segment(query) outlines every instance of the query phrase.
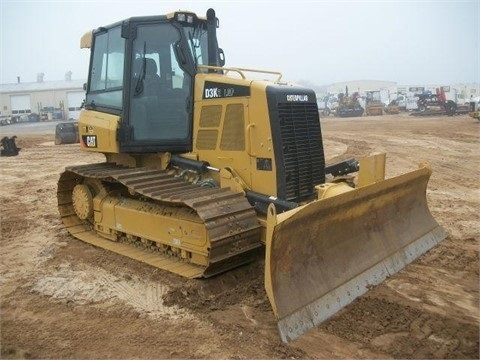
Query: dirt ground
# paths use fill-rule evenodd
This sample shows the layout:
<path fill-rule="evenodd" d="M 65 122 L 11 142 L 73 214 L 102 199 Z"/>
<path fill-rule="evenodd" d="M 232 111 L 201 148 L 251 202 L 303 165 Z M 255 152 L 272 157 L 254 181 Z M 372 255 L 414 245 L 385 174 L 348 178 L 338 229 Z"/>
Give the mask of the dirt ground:
<path fill-rule="evenodd" d="M 414 170 L 419 162 L 428 160 L 434 168 L 427 195 L 432 214 L 450 235 L 446 240 L 397 274 L 373 289 L 327 321 L 288 345 L 280 343 L 275 320 L 263 287 L 263 259 L 208 280 L 188 280 L 85 244 L 69 236 L 62 227 L 56 206 L 56 182 L 64 166 L 103 161 L 102 155 L 81 153 L 77 145 L 53 145 L 53 133 L 21 133 L 16 141 L 22 149 L 18 157 L 0 158 L 1 238 L 0 242 L 1 330 L 1 358 L 102 359 L 201 358 L 230 359 L 275 358 L 470 358 L 479 359 L 479 289 L 480 193 L 478 183 L 480 172 L 480 122 L 466 116 L 417 118 L 402 114 L 388 116 L 345 119 L 332 118 L 322 119 L 324 143 L 328 163 L 351 156 L 359 157 L 379 152 L 387 152 L 387 177 Z M 3 136 L 11 130 L 0 128 Z"/>

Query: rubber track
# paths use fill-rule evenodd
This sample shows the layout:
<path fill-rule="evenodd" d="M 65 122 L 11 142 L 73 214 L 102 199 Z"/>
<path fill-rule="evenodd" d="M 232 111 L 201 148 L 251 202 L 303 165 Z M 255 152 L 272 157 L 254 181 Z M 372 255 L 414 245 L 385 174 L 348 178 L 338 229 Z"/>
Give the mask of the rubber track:
<path fill-rule="evenodd" d="M 189 277 L 209 277 L 252 261 L 257 255 L 258 248 L 262 246 L 260 242 L 260 227 L 255 212 L 244 196 L 228 189 L 203 187 L 186 182 L 169 174 L 164 170 L 144 168 L 129 168 L 110 163 L 93 164 L 67 167 L 61 176 L 58 185 L 58 201 L 60 214 L 67 229 L 73 236 L 90 243 L 176 273 Z M 127 244 L 107 240 L 96 233 L 90 225 L 81 220 L 75 215 L 71 201 L 71 193 L 74 186 L 82 181 L 82 177 L 96 179 L 109 183 L 118 183 L 150 200 L 174 206 L 187 206 L 195 211 L 206 227 L 210 243 L 209 264 L 206 268 L 155 252 L 144 251 Z"/>

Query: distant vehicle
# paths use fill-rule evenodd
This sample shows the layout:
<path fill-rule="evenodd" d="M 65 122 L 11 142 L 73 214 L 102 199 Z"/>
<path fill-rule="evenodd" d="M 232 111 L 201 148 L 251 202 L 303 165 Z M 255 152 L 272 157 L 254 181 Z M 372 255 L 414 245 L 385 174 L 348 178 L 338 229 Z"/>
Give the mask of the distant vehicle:
<path fill-rule="evenodd" d="M 396 100 L 395 98 L 396 103 L 398 106 L 400 111 L 406 111 L 407 104 L 407 100 L 406 96 L 402 94 L 398 94 Z"/>
<path fill-rule="evenodd" d="M 335 111 L 335 115 L 339 117 L 359 117 L 363 115 L 364 109 L 359 102 L 360 96 L 358 92 L 354 92 L 350 97 L 348 90 L 348 88 L 346 85 L 345 94 L 341 93 L 338 96 L 339 101 L 338 102 L 338 106 Z"/>
<path fill-rule="evenodd" d="M 321 98 L 317 98 L 317 102 L 320 115 L 324 116 L 328 116 L 334 112 L 338 106 L 338 99 L 335 95 L 329 94 Z"/>
<path fill-rule="evenodd" d="M 436 88 L 436 93 L 434 94 L 429 91 L 422 94 L 417 95 L 419 99 L 417 103 L 419 110 L 410 114 L 416 116 L 439 115 L 446 115 L 451 116 L 459 114 L 465 114 L 469 112 L 469 106 L 464 104 L 458 105 L 452 100 L 447 100 L 446 97 L 444 87 Z"/>
<path fill-rule="evenodd" d="M 78 122 L 63 122 L 65 123 L 60 123 L 56 125 L 55 136 L 55 145 L 66 144 L 79 143 Z"/>
<path fill-rule="evenodd" d="M 39 122 L 40 120 L 40 116 L 36 113 L 32 113 L 28 115 L 28 121 L 31 122 Z"/>
<path fill-rule="evenodd" d="M 416 95 L 406 96 L 406 111 L 411 111 L 418 110 L 418 103 L 419 97 Z"/>
<path fill-rule="evenodd" d="M 384 110 L 386 114 L 399 114 L 400 112 L 400 105 L 399 107 L 398 102 L 395 98 L 395 100 L 393 100 L 386 106 Z"/>
<path fill-rule="evenodd" d="M 12 123 L 12 120 L 10 115 L 1 115 L 0 118 L 0 126 L 3 126 L 8 125 Z"/>
<path fill-rule="evenodd" d="M 470 104 L 469 102 L 470 108 L 469 116 L 475 119 L 480 120 L 480 97 L 476 97 L 476 98 L 471 99 Z"/>
<path fill-rule="evenodd" d="M 384 105 L 382 101 L 381 100 L 381 95 L 380 91 L 376 90 L 377 91 L 366 91 L 367 96 L 366 99 L 365 111 L 366 115 L 371 116 L 375 116 L 382 115 L 383 113 Z"/>
<path fill-rule="evenodd" d="M 27 114 L 16 114 L 11 116 L 11 122 L 12 124 L 19 123 L 28 122 L 29 120 L 29 115 Z"/>

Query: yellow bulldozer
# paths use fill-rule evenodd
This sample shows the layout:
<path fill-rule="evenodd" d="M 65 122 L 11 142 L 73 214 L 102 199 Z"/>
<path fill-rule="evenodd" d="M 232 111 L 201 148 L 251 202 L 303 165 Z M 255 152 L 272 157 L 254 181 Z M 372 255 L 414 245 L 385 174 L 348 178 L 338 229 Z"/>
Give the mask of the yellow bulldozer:
<path fill-rule="evenodd" d="M 68 233 L 80 240 L 188 278 L 207 278 L 253 261 L 265 252 L 265 286 L 283 342 L 291 341 L 329 317 L 354 299 L 402 268 L 446 237 L 445 233 L 428 211 L 426 190 L 431 171 L 427 165 L 400 176 L 385 180 L 385 154 L 379 154 L 360 160 L 352 159 L 326 166 L 316 96 L 313 90 L 283 82 L 279 72 L 225 67 L 225 56 L 217 42 L 216 32 L 219 22 L 213 9 L 209 9 L 204 17 L 183 10 L 160 16 L 134 17 L 85 33 L 80 44 L 91 52 L 85 103 L 79 119 L 80 146 L 83 151 L 104 153 L 105 162 L 67 167 L 58 180 L 58 209 Z"/>
<path fill-rule="evenodd" d="M 384 108 L 384 104 L 381 100 L 381 96 L 380 91 L 366 91 L 366 95 L 365 114 L 368 116 L 378 116 L 383 115 Z"/>

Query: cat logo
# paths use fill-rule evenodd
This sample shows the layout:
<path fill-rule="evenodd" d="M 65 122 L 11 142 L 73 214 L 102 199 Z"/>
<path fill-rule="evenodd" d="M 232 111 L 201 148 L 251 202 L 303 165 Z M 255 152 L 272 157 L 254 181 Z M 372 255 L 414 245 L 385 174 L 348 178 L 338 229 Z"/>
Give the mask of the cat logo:
<path fill-rule="evenodd" d="M 95 135 L 82 135 L 82 141 L 85 147 L 86 146 L 88 148 L 97 148 L 97 136 Z"/>

